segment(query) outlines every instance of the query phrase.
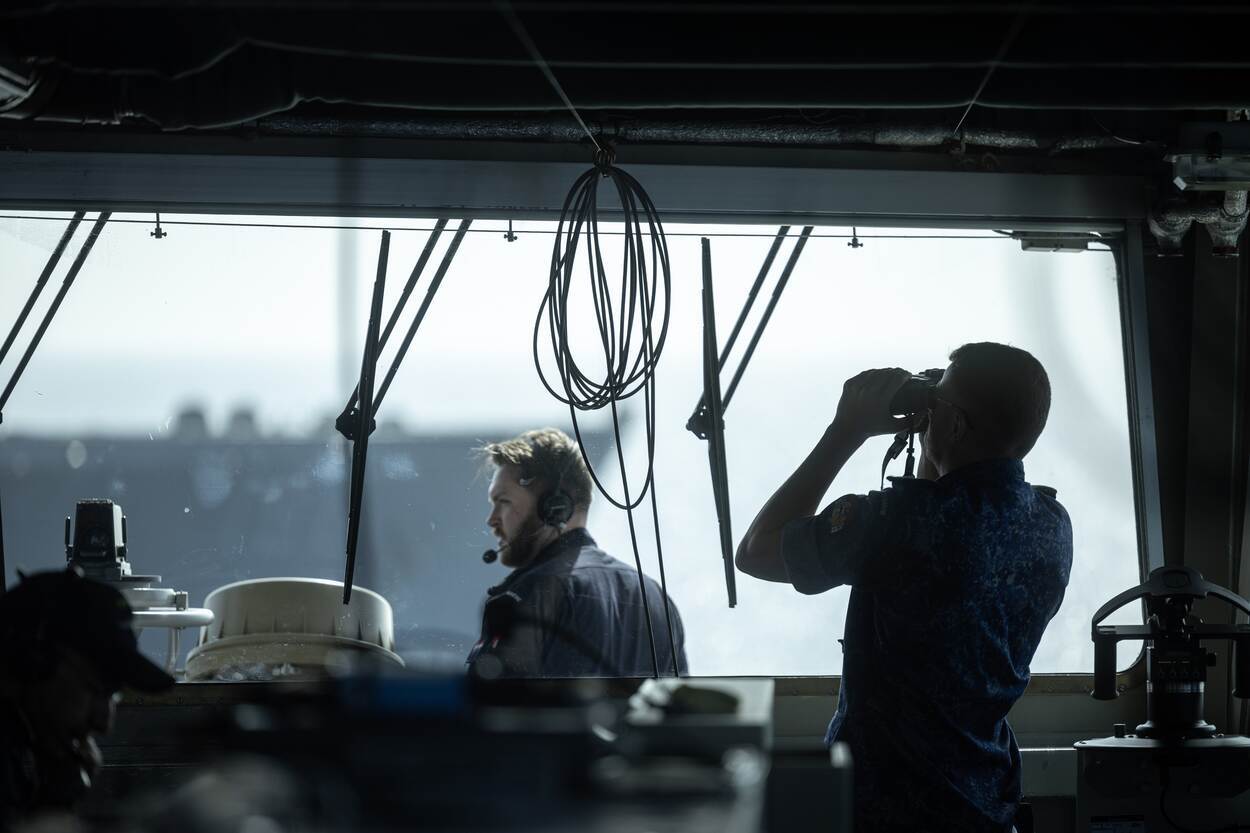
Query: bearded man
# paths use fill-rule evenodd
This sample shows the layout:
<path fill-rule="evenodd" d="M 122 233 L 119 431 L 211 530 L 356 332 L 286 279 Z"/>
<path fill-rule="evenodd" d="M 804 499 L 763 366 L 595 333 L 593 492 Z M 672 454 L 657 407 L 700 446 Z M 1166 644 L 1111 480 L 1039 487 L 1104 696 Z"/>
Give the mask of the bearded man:
<path fill-rule="evenodd" d="M 638 677 L 687 673 L 683 627 L 676 607 L 654 580 L 600 549 L 585 526 L 593 492 L 591 477 L 576 443 L 556 428 L 543 428 L 480 449 L 495 469 L 488 492 L 491 510 L 486 522 L 498 541 L 498 560 L 512 571 L 499 585 L 489 588 L 484 604 L 481 637 L 466 660 L 471 674 L 488 679 L 515 677 Z"/>

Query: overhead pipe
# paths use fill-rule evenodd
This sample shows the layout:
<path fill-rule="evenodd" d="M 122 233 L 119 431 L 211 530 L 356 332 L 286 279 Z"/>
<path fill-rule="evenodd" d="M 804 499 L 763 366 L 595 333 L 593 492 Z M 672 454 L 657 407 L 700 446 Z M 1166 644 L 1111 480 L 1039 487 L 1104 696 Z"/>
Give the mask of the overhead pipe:
<path fill-rule="evenodd" d="M 1108 134 L 1054 135 L 1020 129 L 966 127 L 956 133 L 944 122 L 899 124 L 883 123 L 818 125 L 797 123 L 785 124 L 742 121 L 729 122 L 691 119 L 664 119 L 627 118 L 604 123 L 591 120 L 591 128 L 610 141 L 631 144 L 771 145 L 793 147 L 865 146 L 901 148 L 941 147 L 960 144 L 999 149 L 1056 153 L 1082 150 L 1139 148 Z M 286 115 L 269 116 L 255 122 L 260 135 L 416 139 L 454 141 L 535 141 L 557 143 L 585 142 L 585 133 L 573 118 L 562 116 L 450 116 L 424 114 L 414 119 L 348 119 Z"/>
<path fill-rule="evenodd" d="M 369 83 L 354 91 L 343 78 L 334 78 L 323 91 L 315 82 L 303 91 L 288 83 L 251 83 L 242 88 L 223 78 L 220 97 L 205 95 L 214 85 L 195 86 L 187 95 L 170 95 L 150 79 L 119 79 L 100 76 L 64 76 L 45 72 L 25 89 L 0 96 L 0 118 L 83 124 L 120 124 L 126 121 L 145 121 L 167 130 L 224 129 L 247 125 L 262 135 L 418 139 L 452 141 L 498 141 L 582 143 L 586 134 L 573 118 L 537 112 L 530 115 L 446 115 L 423 109 L 410 118 L 350 119 L 282 114 L 307 99 L 392 108 L 422 108 L 416 95 L 391 83 L 384 93 Z M 1105 133 L 1062 135 L 1024 129 L 967 126 L 956 132 L 943 120 L 910 123 L 822 124 L 703 120 L 697 118 L 661 119 L 634 118 L 591 121 L 591 128 L 609 140 L 626 144 L 746 145 L 751 146 L 933 148 L 963 145 L 1004 150 L 1055 154 L 1088 150 L 1150 150 Z M 243 78 L 262 79 L 264 67 L 256 66 Z"/>
<path fill-rule="evenodd" d="M 0 118 L 59 123 L 116 125 L 128 121 L 148 122 L 166 130 L 226 129 L 246 125 L 268 135 L 350 136 L 458 141 L 468 140 L 579 143 L 585 140 L 584 130 L 570 117 L 547 113 L 547 95 L 516 96 L 509 110 L 528 110 L 531 114 L 444 115 L 445 110 L 469 107 L 474 100 L 487 110 L 494 101 L 480 85 L 472 85 L 474 95 L 462 101 L 455 93 L 408 82 L 402 75 L 377 73 L 369 61 L 332 62 L 244 47 L 193 76 L 168 79 L 76 73 L 49 66 L 35 70 L 26 84 L 0 87 Z M 931 148 L 965 145 L 1006 150 L 1057 153 L 1086 150 L 1153 150 L 1106 133 L 1066 135 L 1023 129 L 967 126 L 956 132 L 943 117 L 909 123 L 828 124 L 706 120 L 696 117 L 668 119 L 632 118 L 594 119 L 594 105 L 586 105 L 592 129 L 617 142 L 808 147 L 846 147 Z M 410 118 L 346 119 L 286 115 L 305 101 L 421 111 Z"/>
<path fill-rule="evenodd" d="M 1205 226 L 1212 241 L 1212 253 L 1219 257 L 1236 257 L 1238 253 L 1238 242 L 1247 225 L 1247 190 L 1218 193 L 1202 192 L 1182 195 L 1165 201 L 1153 207 L 1147 217 L 1148 227 L 1157 240 L 1160 256 L 1180 254 L 1183 239 L 1194 223 Z"/>

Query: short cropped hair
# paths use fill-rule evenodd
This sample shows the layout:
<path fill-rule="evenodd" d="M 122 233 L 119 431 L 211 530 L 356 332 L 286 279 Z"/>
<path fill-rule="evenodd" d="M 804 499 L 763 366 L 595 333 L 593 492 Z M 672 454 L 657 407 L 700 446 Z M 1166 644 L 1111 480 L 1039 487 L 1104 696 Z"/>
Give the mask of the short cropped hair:
<path fill-rule="evenodd" d="M 577 443 L 561 430 L 549 427 L 530 431 L 508 440 L 484 445 L 479 452 L 497 467 L 512 465 L 517 467 L 523 480 L 533 478 L 540 481 L 544 490 L 562 489 L 568 494 L 577 508 L 589 509 L 593 493 L 592 480 Z"/>
<path fill-rule="evenodd" d="M 1005 456 L 1021 459 L 1032 449 L 1046 424 L 1051 401 L 1051 390 L 1047 373 L 1039 361 L 1024 349 L 991 342 L 965 344 L 949 354 L 952 367 L 957 369 L 961 388 L 969 396 L 971 409 L 979 419 L 974 428 L 993 447 Z"/>

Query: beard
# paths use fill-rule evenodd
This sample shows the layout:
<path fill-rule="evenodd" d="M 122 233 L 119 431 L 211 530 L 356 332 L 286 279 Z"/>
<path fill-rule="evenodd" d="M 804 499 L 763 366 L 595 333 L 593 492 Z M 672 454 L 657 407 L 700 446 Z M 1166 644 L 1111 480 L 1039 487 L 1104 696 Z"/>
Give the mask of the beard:
<path fill-rule="evenodd" d="M 544 526 L 535 515 L 530 515 L 522 524 L 517 533 L 506 541 L 506 547 L 501 554 L 501 563 L 505 566 L 515 568 L 523 566 L 529 563 L 537 553 L 537 539 Z"/>

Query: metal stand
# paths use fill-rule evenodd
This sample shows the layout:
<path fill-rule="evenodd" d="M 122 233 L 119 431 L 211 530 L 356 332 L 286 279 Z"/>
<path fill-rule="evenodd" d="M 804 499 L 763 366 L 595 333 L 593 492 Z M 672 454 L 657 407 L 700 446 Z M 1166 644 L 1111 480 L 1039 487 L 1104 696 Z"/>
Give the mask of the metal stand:
<path fill-rule="evenodd" d="M 344 409 L 336 419 L 336 429 L 353 443 L 343 603 L 350 602 L 357 556 L 369 436 L 376 428 L 376 414 L 472 222 L 468 219 L 462 220 L 427 290 L 421 305 L 401 344 L 382 384 L 375 392 L 377 361 L 418 281 L 446 224 L 447 219 L 439 219 L 418 260 L 383 331 L 379 333 L 390 239 L 390 231 L 383 231 L 363 354 L 360 378 Z"/>
<path fill-rule="evenodd" d="M 133 611 L 133 629 L 169 628 L 169 636 L 166 672 L 175 676 L 179 655 L 179 633 L 180 629 L 205 627 L 213 623 L 214 615 L 211 609 L 190 607 L 188 593 L 160 586 L 161 575 L 134 575 L 129 558 L 127 519 L 120 506 L 107 499 L 89 499 L 77 501 L 73 523 L 68 515 L 65 519 L 65 546 L 67 563 L 90 579 L 111 585 L 120 592 Z"/>
<path fill-rule="evenodd" d="M 708 441 L 708 450 L 729 607 L 736 607 L 736 592 L 723 415 L 737 387 L 813 229 L 810 225 L 801 231 L 769 301 L 726 392 L 722 398 L 720 386 L 720 375 L 781 246 L 791 228 L 781 225 L 726 344 L 718 357 L 710 245 L 708 238 L 702 238 L 703 272 L 703 343 L 704 391 L 685 427 L 697 436 Z"/>
<path fill-rule="evenodd" d="M 0 396 L 0 423 L 3 423 L 3 411 L 42 339 L 87 259 L 99 235 L 110 217 L 111 212 L 105 211 L 100 213 L 62 283 L 61 287 L 39 325 L 30 343 Z M 85 212 L 80 211 L 75 213 L 40 275 L 32 292 L 0 349 L 0 364 L 5 359 L 48 280 L 58 264 L 72 237 L 84 217 Z M 7 585 L 7 570 L 3 540 L 3 516 L 0 510 L 0 593 L 4 592 Z"/>

